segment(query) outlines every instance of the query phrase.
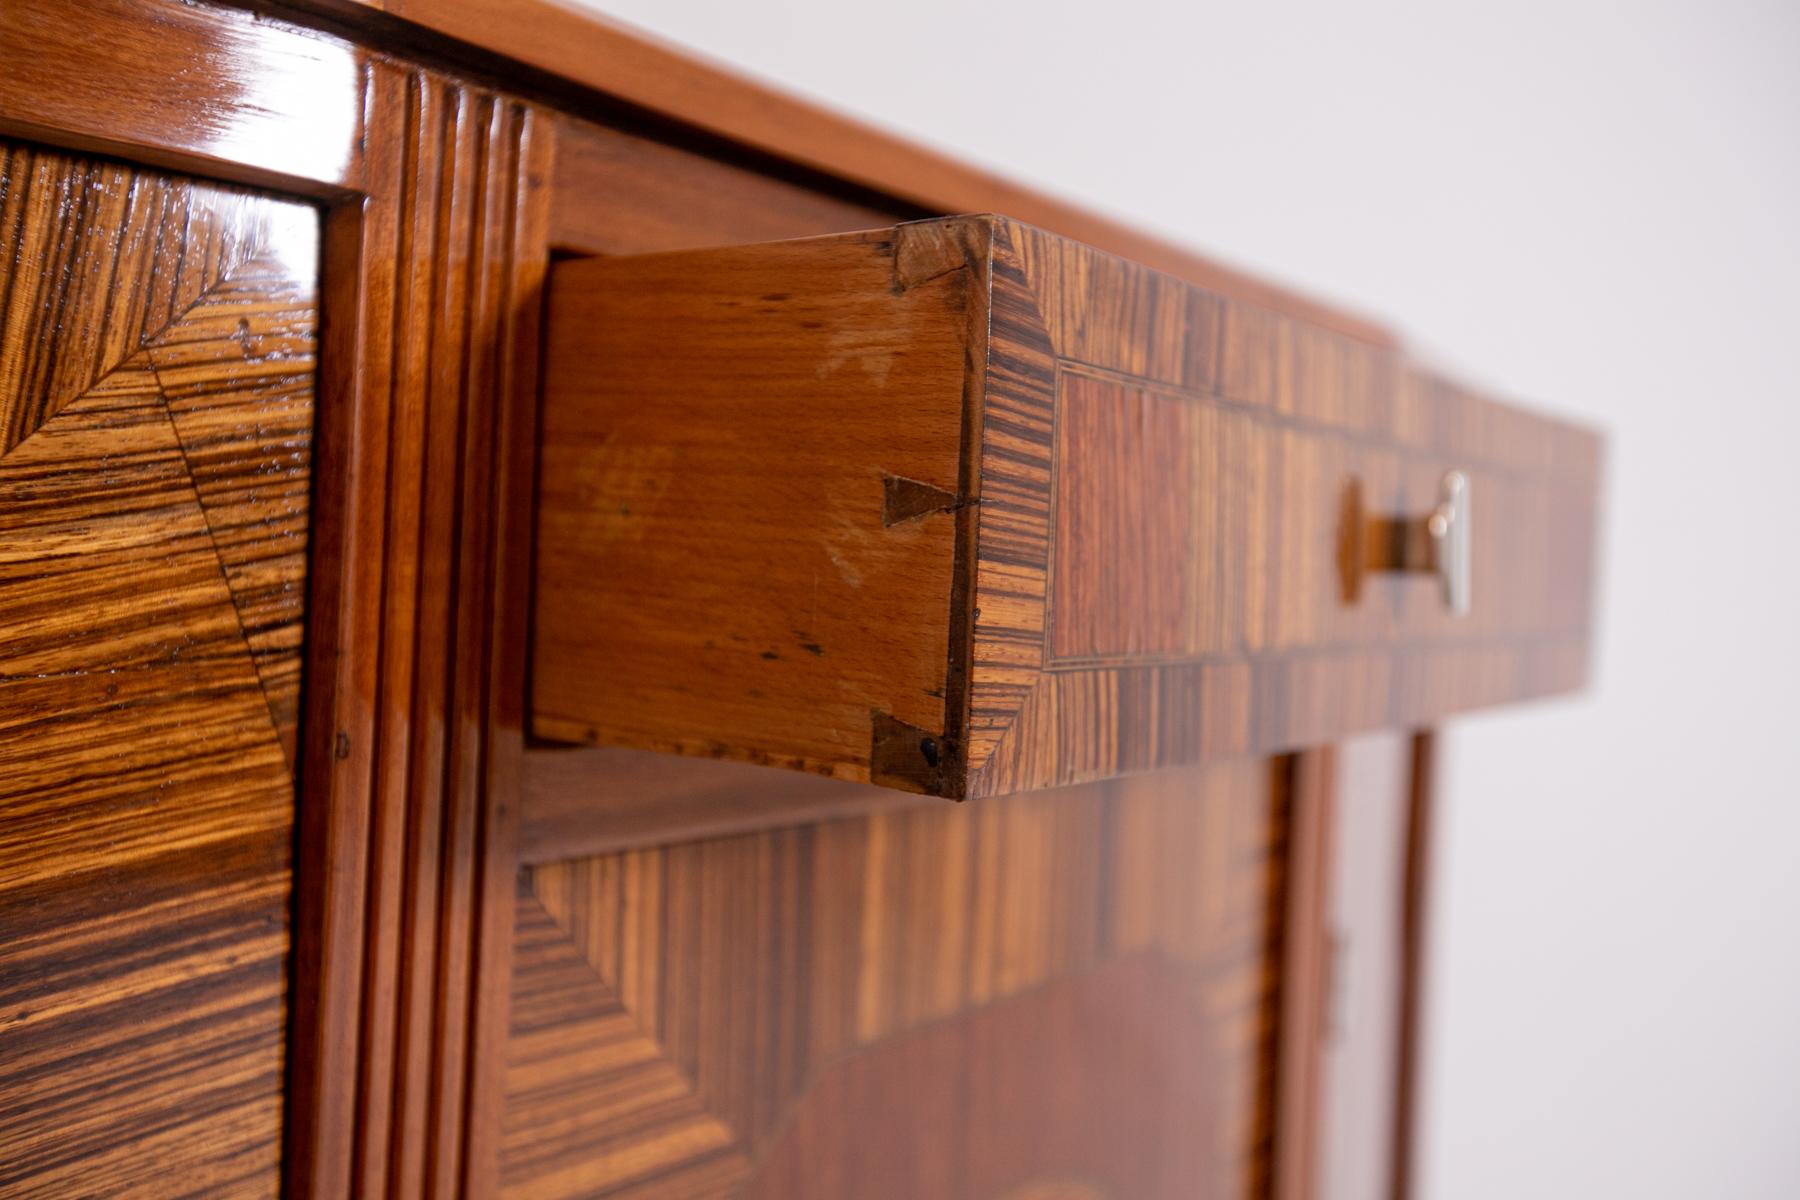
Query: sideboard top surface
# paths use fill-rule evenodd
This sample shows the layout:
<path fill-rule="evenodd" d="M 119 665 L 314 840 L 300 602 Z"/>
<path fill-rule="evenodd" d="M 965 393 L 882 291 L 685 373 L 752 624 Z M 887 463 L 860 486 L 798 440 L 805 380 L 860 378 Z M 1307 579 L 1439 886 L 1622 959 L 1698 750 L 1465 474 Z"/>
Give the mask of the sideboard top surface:
<path fill-rule="evenodd" d="M 391 42 L 396 27 L 424 30 L 707 135 L 936 214 L 997 211 L 1168 273 L 1194 285 L 1271 309 L 1376 345 L 1394 348 L 1399 340 L 1380 323 L 1231 267 L 1187 248 L 782 91 L 687 49 L 557 0 L 275 0 L 227 0 L 244 6 L 382 27 Z"/>

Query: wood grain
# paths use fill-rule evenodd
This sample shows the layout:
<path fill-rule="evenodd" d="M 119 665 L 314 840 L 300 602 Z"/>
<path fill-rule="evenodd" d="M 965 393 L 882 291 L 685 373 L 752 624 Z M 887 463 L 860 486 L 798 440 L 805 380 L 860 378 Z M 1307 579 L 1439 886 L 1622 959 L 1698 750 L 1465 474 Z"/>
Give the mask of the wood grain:
<path fill-rule="evenodd" d="M 1209 482 L 1216 474 L 1216 456 L 1202 467 L 1200 450 L 1217 445 L 1216 432 L 1197 427 L 1211 415 L 1196 405 L 1073 375 L 1065 380 L 1058 407 L 1061 425 L 1055 471 L 1056 546 L 1053 586 L 1057 618 L 1048 633 L 1050 661 L 1155 658 L 1190 650 L 1200 618 L 1212 604 L 1217 588 L 1205 588 L 1215 560 L 1200 550 L 1207 532 L 1197 510 L 1218 503 Z"/>
<path fill-rule="evenodd" d="M 581 751 L 539 792 L 530 892 L 515 917 L 517 784 L 531 781 L 522 737 L 539 292 L 550 247 L 633 254 L 831 232 L 939 211 L 1005 208 L 1164 268 L 1184 282 L 1011 245 L 989 259 L 970 321 L 994 318 L 1005 348 L 962 404 L 957 467 L 948 477 L 876 473 L 853 529 L 889 538 L 952 526 L 943 712 L 972 709 L 973 674 L 949 653 L 1012 589 L 1045 605 L 1032 672 L 994 646 L 983 787 L 993 790 L 1314 740 L 1576 683 L 1586 636 L 1528 644 L 1506 628 L 1467 640 L 1425 603 L 1322 616 L 1331 523 L 1269 497 L 1324 487 L 1353 467 L 1372 511 L 1421 507 L 1442 458 L 1465 451 L 1514 512 L 1482 575 L 1537 554 L 1553 583 L 1506 594 L 1505 612 L 1552 613 L 1588 567 L 1584 521 L 1539 544 L 1545 514 L 1592 504 L 1593 444 L 1412 370 L 1379 331 L 1032 194 L 747 89 L 717 73 L 546 8 L 460 9 L 452 34 L 533 41 L 593 93 L 511 76 L 562 114 L 493 89 L 504 63 L 357 18 L 352 3 L 13 0 L 0 8 L 0 133 L 65 149 L 5 145 L 0 201 L 0 398 L 0 925 L 0 1192 L 22 1194 L 490 1195 L 499 1185 L 503 1106 L 510 1189 L 780 1195 L 836 1186 L 866 1149 L 922 1194 L 1068 1200 L 1165 1192 L 1196 1171 L 1222 1192 L 1267 1193 L 1286 782 L 1245 761 L 947 814 L 893 792 L 706 761 L 622 772 L 615 750 Z M 1054 559 L 1036 567 L 1033 519 L 1057 503 L 1037 420 L 1078 393 L 1091 439 L 1110 439 L 1113 480 L 1134 468 L 1111 403 L 1167 423 L 1196 476 L 1242 470 L 1191 518 L 1220 534 L 1221 555 L 1123 635 L 1061 609 Z M 326 204 L 317 445 L 310 438 L 314 260 L 269 228 L 310 226 L 314 213 L 196 177 L 279 188 Z M 952 293 L 968 239 L 911 235 L 893 257 L 906 290 Z M 1174 514 L 1148 536 L 1084 550 L 1143 580 Z M 895 717 L 880 726 L 890 753 L 916 755 L 935 732 Z M 1174 1143 L 1140 1106 L 1189 1115 L 1206 1136 Z M 1144 1026 L 1162 1031 L 1165 1063 L 1111 1050 Z M 990 608 L 973 601 L 980 521 L 985 528 Z M 661 882 L 594 886 L 629 862 Z M 1253 588 L 1304 560 L 1303 587 Z M 634 937 L 631 971 L 597 927 Z M 911 784 L 945 790 L 945 771 L 914 766 Z M 1157 331 L 1150 344 L 1107 335 L 1118 324 Z M 1211 614 L 1198 596 L 1259 596 Z M 440 68 L 474 61 L 482 86 Z"/>
<path fill-rule="evenodd" d="M 894 1196 L 987 1196 L 1084 1163 L 1119 1196 L 1257 1195 L 1266 1171 L 1274 925 L 1286 795 L 1285 767 L 1245 762 L 1007 799 L 966 810 L 933 806 L 538 866 L 522 881 L 505 1141 L 505 1192 L 515 1196 L 730 1195 L 849 1195 L 884 1181 Z"/>
<path fill-rule="evenodd" d="M 559 248 L 593 254 L 635 254 L 811 236 L 865 229 L 921 214 L 904 205 L 845 200 L 781 178 L 684 147 L 565 116 L 558 118 L 558 147 L 552 189 L 552 242 Z"/>
<path fill-rule="evenodd" d="M 279 187 L 314 196 L 338 194 L 354 184 L 359 165 L 363 75 L 369 56 L 340 38 L 301 28 L 282 19 L 175 0 L 8 0 L 0 9 L 0 134 L 263 186 Z"/>
<path fill-rule="evenodd" d="M 271 240 L 268 205 L 248 193 L 11 142 L 0 153 L 0 239 L 4 239 L 6 280 L 0 317 L 0 453 L 10 451 L 68 403 L 145 346 Z M 178 236 L 167 236 L 170 224 L 180 227 Z"/>
<path fill-rule="evenodd" d="M 537 290 L 546 259 L 551 124 L 532 106 L 271 16 L 170 0 L 109 0 L 77 8 L 61 0 L 20 0 L 0 8 L 0 131 L 170 167 L 289 189 L 325 200 L 320 422 L 311 544 L 301 769 L 285 1163 L 289 1195 L 334 1198 L 363 1187 L 395 1196 L 481 1192 L 494 1170 L 498 1060 L 480 1049 L 504 1036 L 514 863 L 510 805 L 521 738 L 523 582 L 527 581 Z M 216 538 L 226 604 L 249 625 L 250 662 L 268 684 L 266 709 L 291 731 L 296 633 L 285 623 L 302 589 L 282 576 L 299 552 L 279 470 L 255 480 L 217 453 L 239 442 L 293 456 L 293 395 L 268 377 L 290 350 L 271 340 L 255 312 L 220 313 L 190 343 L 169 348 L 170 406 L 192 449 L 200 517 Z M 139 272 L 124 206 L 69 210 L 58 234 L 86 238 L 77 256 L 95 270 L 109 244 L 121 272 Z M 235 337 L 261 377 L 240 397 L 217 392 L 205 376 Z M 96 309 L 70 364 L 139 327 Z M 172 200 L 169 219 L 202 211 Z M 32 254 L 31 264 L 55 270 L 55 255 Z"/>
<path fill-rule="evenodd" d="M 1578 686 L 1586 667 L 1599 445 L 1589 432 L 1477 397 L 1365 343 L 1218 295 L 1005 218 L 970 217 L 784 243 L 560 263 L 552 272 L 541 483 L 533 726 L 542 737 L 729 756 L 954 797 L 1009 792 L 1306 745 Z M 1467 473 L 1477 508 L 1471 613 L 1450 614 L 1429 576 L 1365 575 L 1360 539 L 1373 520 L 1430 511 L 1444 471 Z"/>
<path fill-rule="evenodd" d="M 309 236 L 296 247 L 291 236 L 280 250 L 252 258 L 199 300 L 179 322 L 151 343 L 145 353 L 158 379 L 274 721 L 290 763 L 295 761 L 303 638 L 314 396 L 316 296 L 295 289 L 289 274 L 308 262 L 316 236 L 316 214 L 305 210 Z"/>
<path fill-rule="evenodd" d="M 1393 337 L 1375 323 L 1236 270 L 1200 254 L 789 95 L 701 57 L 615 23 L 597 13 L 544 0 L 287 0 L 279 6 L 290 13 L 322 13 L 377 38 L 394 34 L 377 12 L 581 85 L 617 105 L 618 101 L 709 135 L 933 213 L 1000 211 L 1152 266 L 1196 286 L 1292 316 L 1374 345 L 1393 345 Z"/>
<path fill-rule="evenodd" d="M 897 1037 L 874 1050 L 833 1064 L 799 1103 L 783 1135 L 744 1192 L 747 1197 L 815 1200 L 874 1192 L 887 1196 L 1008 1200 L 1053 1183 L 1076 1188 L 1075 1197 L 1166 1198 L 1253 1196 L 1238 1147 L 1219 1145 L 1218 1127 L 1238 1120 L 1239 1096 L 1219 1095 L 1217 1076 L 1242 1069 L 1222 1057 L 1215 1016 L 1195 1001 L 1178 975 L 1153 956 L 1133 955 Z"/>
<path fill-rule="evenodd" d="M 1589 616 L 1598 443 L 1591 433 L 1456 389 L 1391 355 L 1267 310 L 1197 294 L 1165 276 L 1028 227 L 997 221 L 991 308 L 1017 368 L 990 372 L 979 457 L 980 501 L 967 753 L 972 795 L 1232 754 L 1317 744 L 1362 729 L 1429 722 L 1458 710 L 1576 686 L 1582 676 Z M 1190 495 L 1189 520 L 1198 551 L 1168 565 L 1186 578 L 1187 621 L 1164 621 L 1165 643 L 1144 652 L 1117 635 L 1098 658 L 1055 660 L 1057 623 L 1101 621 L 1082 606 L 1108 597 L 1051 591 L 1057 528 L 1085 502 L 1056 477 L 1054 460 L 1082 452 L 1079 426 L 1064 421 L 1071 395 L 1090 407 L 1111 392 L 1110 429 L 1141 457 L 1114 467 L 1126 503 L 1161 449 L 1132 433 L 1132 414 L 1185 406 L 1196 475 L 1214 482 Z M 1428 580 L 1378 579 L 1357 604 L 1345 603 L 1338 567 L 1345 488 L 1358 483 L 1374 505 L 1423 514 L 1434 501 L 1437 477 L 1452 465 L 1469 471 L 1489 519 L 1476 539 L 1474 612 L 1465 619 L 1444 612 Z M 1145 579 L 1134 603 L 1163 603 L 1168 580 Z"/>
<path fill-rule="evenodd" d="M 325 572 L 313 597 L 307 723 L 329 732 L 306 742 L 298 964 L 307 984 L 295 1016 L 294 1120 L 287 1185 L 294 1196 L 447 1196 L 483 1190 L 493 1170 L 499 1059 L 483 1049 L 504 1036 L 514 863 L 511 797 L 521 736 L 522 613 L 508 591 L 528 576 L 528 497 L 538 293 L 547 256 L 548 125 L 534 107 L 438 73 L 387 61 L 372 68 L 359 201 L 333 210 L 326 231 L 326 312 L 325 394 L 338 418 L 322 430 L 318 541 Z"/>
<path fill-rule="evenodd" d="M 739 752 L 762 761 L 868 778 L 876 711 L 912 729 L 944 730 L 956 521 L 947 511 L 890 524 L 884 511 L 885 480 L 903 478 L 953 496 L 960 483 L 965 325 L 972 313 L 966 271 L 896 289 L 891 239 L 871 235 L 790 244 L 791 254 L 756 247 L 708 252 L 706 276 L 682 255 L 584 261 L 552 284 L 541 458 L 539 560 L 536 592 L 534 729 L 539 735 L 704 753 Z"/>
<path fill-rule="evenodd" d="M 9 219 L 0 224 L 0 289 L 11 298 L 1 333 L 0 392 L 12 400 L 13 439 L 0 457 L 0 1041 L 0 1189 L 11 1195 L 274 1194 L 279 1187 L 294 789 L 288 756 L 301 626 L 313 379 L 314 276 L 303 251 L 316 237 L 317 215 L 302 206 L 11 144 L 0 153 Z M 260 561 L 255 594 L 232 569 L 265 535 L 230 529 L 217 482 L 256 477 L 255 510 L 292 550 Z M 234 429 L 268 419 L 281 439 L 220 437 L 206 411 L 229 411 Z M 252 333 L 177 366 L 185 347 L 202 344 L 222 320 Z M 74 219 L 60 196 L 113 216 Z M 273 607 L 253 597 L 264 592 L 292 598 Z M 126 235 L 105 235 L 114 216 Z"/>
<path fill-rule="evenodd" d="M 520 863 L 529 866 L 650 845 L 753 832 L 932 801 L 912 793 L 727 760 L 673 756 L 625 748 L 539 745 L 525 751 L 520 783 L 518 830 Z"/>

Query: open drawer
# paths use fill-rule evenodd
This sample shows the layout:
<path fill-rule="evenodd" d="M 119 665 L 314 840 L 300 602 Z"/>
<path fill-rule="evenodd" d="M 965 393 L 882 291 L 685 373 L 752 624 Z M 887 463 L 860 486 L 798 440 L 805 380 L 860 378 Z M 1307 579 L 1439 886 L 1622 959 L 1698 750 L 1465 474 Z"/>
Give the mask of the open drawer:
<path fill-rule="evenodd" d="M 1054 785 L 1230 755 L 1278 750 L 1579 686 L 1586 668 L 1599 446 L 1591 432 L 1482 399 L 1413 368 L 1393 352 L 1208 292 L 1005 218 L 972 215 L 801 241 L 558 264 L 551 275 L 545 363 L 530 711 L 536 737 L 750 759 L 958 798 Z"/>

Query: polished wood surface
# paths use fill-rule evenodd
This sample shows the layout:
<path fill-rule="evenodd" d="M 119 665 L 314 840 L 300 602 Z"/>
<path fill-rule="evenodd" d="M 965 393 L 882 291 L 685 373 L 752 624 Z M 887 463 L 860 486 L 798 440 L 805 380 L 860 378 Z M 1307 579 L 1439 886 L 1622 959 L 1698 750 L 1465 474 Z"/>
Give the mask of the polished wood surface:
<path fill-rule="evenodd" d="M 1380 351 L 1003 219 L 978 216 L 829 238 L 558 264 L 550 287 L 532 726 L 540 736 L 746 758 L 947 796 L 994 794 L 1306 744 L 1577 686 L 1585 670 L 1598 450 L 1592 434 L 1466 393 Z M 1364 534 L 1375 514 L 1429 512 L 1444 471 L 1467 474 L 1478 509 L 1471 613 L 1451 614 L 1431 578 L 1362 574 Z"/>
<path fill-rule="evenodd" d="M 1107 1197 L 1260 1195 L 1266 1173 L 1275 946 L 1288 768 L 1246 761 L 958 808 L 936 805 L 542 865 L 521 880 L 505 1142 L 505 1191 L 513 1196 L 772 1196 L 995 1197 L 1045 1179 L 1083 1178 Z"/>
<path fill-rule="evenodd" d="M 1432 799 L 1432 735 L 1383 731 L 1308 752 L 1297 760 L 1288 836 L 1278 1075 L 1278 1111 L 1272 1195 L 1278 1200 L 1406 1199 L 1412 1192 L 1418 1061 L 1424 1017 L 1420 969 L 1422 921 L 1429 898 L 1425 873 Z"/>
<path fill-rule="evenodd" d="M 1261 1167 L 1242 1167 L 1240 1096 L 1228 1094 L 1243 1067 L 1226 1059 L 1242 1047 L 1220 1047 L 1219 1015 L 1191 995 L 1181 974 L 1152 956 L 1133 955 L 901 1035 L 875 1050 L 832 1064 L 797 1106 L 791 1123 L 742 1194 L 762 1200 L 829 1200 L 848 1195 L 1014 1199 L 1033 1196 L 1074 1200 L 1260 1196 Z"/>
<path fill-rule="evenodd" d="M 1540 426 L 1407 371 L 1383 391 L 1366 364 L 1395 361 L 1382 332 L 997 180 L 761 94 L 700 65 L 549 9 L 408 9 L 445 37 L 358 3 L 11 0 L 0 8 L 0 239 L 0 543 L 0 1191 L 9 1195 L 222 1194 L 404 1198 L 556 1194 L 826 1194 L 1002 1195 L 1011 1200 L 1266 1192 L 1288 1146 L 1284 1015 L 1311 984 L 1285 973 L 1295 925 L 1289 801 L 1320 754 L 1271 766 L 1254 749 L 1333 739 L 1352 721 L 1390 726 L 1580 677 L 1578 650 L 1536 665 L 1507 646 L 1443 641 L 1348 671 L 1331 653 L 1291 653 L 1377 616 L 1314 624 L 1313 599 L 1263 615 L 1281 662 L 1204 675 L 1204 715 L 1095 675 L 1120 712 L 1160 712 L 1158 737 L 1218 763 L 956 809 L 905 792 L 706 759 L 529 745 L 524 734 L 543 280 L 554 253 L 637 255 L 871 228 L 954 210 L 1007 209 L 1169 271 L 1219 303 L 1210 393 L 1156 360 L 1091 371 L 1070 416 L 1124 473 L 1131 451 L 1107 404 L 1181 431 L 1168 393 L 1336 446 L 1253 460 L 1270 490 L 1313 488 L 1336 464 L 1479 449 L 1510 479 L 1589 470 L 1534 441 Z M 896 475 L 870 489 L 882 531 L 974 521 L 962 455 L 953 482 Z M 1031 299 L 1044 346 L 1091 368 L 1108 352 L 1015 253 L 1002 300 Z M 1191 586 L 1132 613 L 1128 645 L 1182 646 L 1197 637 Z M 1093 731 L 1068 724 L 1053 764 L 1011 768 L 1006 787 L 1095 769 Z M 1398 468 L 1335 500 L 1375 517 L 1420 505 Z M 570 85 L 502 57 L 508 44 L 563 36 Z M 1141 563 L 1174 518 L 1158 518 L 1080 551 Z M 1105 649 L 1103 621 L 1045 625 L 1070 663 Z M 946 296 L 941 240 L 908 257 L 910 290 Z M 1504 565 L 1533 544 L 1525 523 L 1494 553 Z M 1080 507 L 1074 476 L 1033 503 Z M 895 745 L 920 747 L 896 716 Z"/>
<path fill-rule="evenodd" d="M 298 1196 L 443 1196 L 482 1191 L 493 1170 L 497 1060 L 482 1048 L 503 1036 L 513 867 L 511 808 L 521 724 L 522 634 L 508 589 L 526 578 L 528 500 L 518 473 L 531 454 L 537 294 L 547 255 L 548 124 L 532 106 L 429 70 L 383 61 L 370 70 L 358 200 L 331 209 L 326 226 L 325 422 L 318 536 L 324 563 L 310 626 L 307 787 L 301 836 L 299 972 L 307 982 L 295 1020 L 295 1127 L 290 1142 L 290 1189 Z"/>
<path fill-rule="evenodd" d="M 1233 269 L 1197 253 L 831 111 L 806 103 L 585 9 L 576 9 L 551 0 L 289 0 L 280 7 L 298 13 L 320 13 L 354 21 L 357 15 L 379 13 L 513 60 L 717 138 L 935 214 L 998 210 L 1161 269 L 1192 284 L 1318 324 L 1373 345 L 1393 345 L 1393 338 L 1376 323 Z"/>
<path fill-rule="evenodd" d="M 564 116 L 559 118 L 551 203 L 551 240 L 558 249 L 593 254 L 634 254 L 784 239 L 864 229 L 924 214 L 898 202 L 878 206 L 869 199 L 853 201 L 687 148 Z"/>
<path fill-rule="evenodd" d="M 0 1190 L 9 1195 L 275 1194 L 280 1183 L 296 700 L 302 628 L 315 363 L 317 213 L 302 205 L 12 142 L 0 148 L 0 406 L 6 434 L 0 459 Z"/>
<path fill-rule="evenodd" d="M 619 747 L 573 747 L 556 745 L 528 748 L 522 765 L 518 828 L 520 862 L 530 865 L 648 845 L 749 832 L 930 802 L 929 798 L 893 789 L 721 759 L 680 757 Z"/>
<path fill-rule="evenodd" d="M 1275 1060 L 1275 1136 L 1270 1177 L 1271 1200 L 1310 1200 L 1318 1194 L 1324 1126 L 1324 1078 L 1332 964 L 1330 934 L 1331 884 L 1334 849 L 1336 793 L 1331 749 L 1326 747 L 1301 754 L 1294 763 L 1283 875 L 1283 914 L 1280 944 L 1280 1003 Z"/>
<path fill-rule="evenodd" d="M 323 195 L 354 182 L 366 54 L 344 41 L 275 19 L 212 5 L 145 0 L 6 0 L 0 17 L 0 132 L 224 178 Z"/>
<path fill-rule="evenodd" d="M 1420 1099 L 1424 1081 L 1424 1059 L 1431 1016 L 1426 1003 L 1428 955 L 1427 951 L 1434 900 L 1432 860 L 1439 852 L 1435 850 L 1439 789 L 1439 735 L 1427 733 L 1414 736 L 1411 749 L 1409 823 L 1403 883 L 1404 907 L 1401 926 L 1401 975 L 1399 985 L 1399 1053 L 1395 1068 L 1395 1110 L 1391 1156 L 1394 1200 L 1409 1200 L 1419 1194 L 1416 1183 L 1423 1121 Z"/>
<path fill-rule="evenodd" d="M 0 329 L 0 453 L 11 451 L 57 413 L 170 326 L 264 245 L 268 206 L 256 197 L 94 159 L 72 157 L 13 142 L 0 149 L 0 230 L 5 231 L 5 317 Z"/>

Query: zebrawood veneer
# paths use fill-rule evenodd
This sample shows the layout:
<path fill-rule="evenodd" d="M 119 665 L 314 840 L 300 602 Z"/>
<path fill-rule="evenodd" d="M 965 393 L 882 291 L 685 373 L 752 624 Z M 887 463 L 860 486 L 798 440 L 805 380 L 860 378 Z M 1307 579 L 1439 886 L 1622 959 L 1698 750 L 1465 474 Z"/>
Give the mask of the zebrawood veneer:
<path fill-rule="evenodd" d="M 1300 745 L 1576 686 L 1584 672 L 1598 443 L 1581 429 L 1484 400 L 1427 376 L 1387 350 L 1216 294 L 1004 218 L 970 216 L 810 240 L 559 264 L 550 285 L 531 723 L 539 736 L 745 758 L 950 797 L 1002 793 Z M 1473 611 L 1452 615 L 1430 579 L 1365 573 L 1370 527 L 1431 509 L 1445 470 L 1469 476 L 1475 505 Z"/>
<path fill-rule="evenodd" d="M 0 451 L 0 1191 L 7 1195 L 276 1194 L 282 1138 L 294 760 L 305 575 L 315 363 L 317 214 L 310 208 L 151 171 L 9 143 L 0 149 Z"/>
<path fill-rule="evenodd" d="M 1263 1195 L 1268 1169 L 1275 976 L 1267 969 L 1278 934 L 1290 764 L 1247 761 L 954 807 L 939 805 L 540 865 L 521 878 L 505 1119 L 503 1195 L 521 1197 L 905 1197 L 990 1200 L 1045 1181 L 1077 1179 L 1118 1200 Z"/>

